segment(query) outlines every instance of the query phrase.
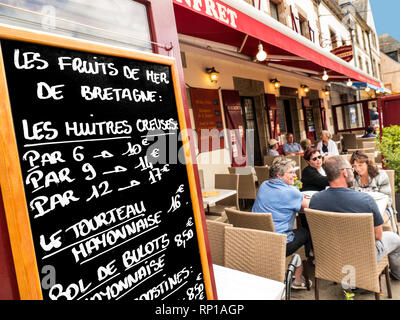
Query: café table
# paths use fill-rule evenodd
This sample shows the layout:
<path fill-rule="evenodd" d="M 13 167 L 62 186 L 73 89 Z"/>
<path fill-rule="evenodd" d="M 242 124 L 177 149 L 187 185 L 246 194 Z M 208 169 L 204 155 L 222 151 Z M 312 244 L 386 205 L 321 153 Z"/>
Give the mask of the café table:
<path fill-rule="evenodd" d="M 397 226 L 397 224 L 393 215 L 389 215 L 386 211 L 387 206 L 389 202 L 389 197 L 386 195 L 382 193 L 378 192 L 365 192 L 368 193 L 375 200 L 378 206 L 380 212 L 384 221 L 386 224 L 389 220 L 392 227 L 392 228 L 395 233 L 398 233 Z"/>
<path fill-rule="evenodd" d="M 281 300 L 284 295 L 285 287 L 284 283 L 251 274 L 225 267 L 213 264 L 214 275 L 218 299 L 219 300 Z"/>
<path fill-rule="evenodd" d="M 215 203 L 219 201 L 229 197 L 236 194 L 236 190 L 224 189 L 212 189 L 208 190 L 202 189 L 203 200 L 203 204 L 206 206 L 207 210 L 207 214 L 209 214 L 210 210 L 210 206 L 215 205 Z M 213 193 L 216 192 L 217 194 L 213 196 L 209 196 L 205 197 L 204 195 L 208 193 Z"/>
<path fill-rule="evenodd" d="M 385 223 L 389 220 L 389 216 L 387 214 L 385 210 L 387 206 L 389 200 L 388 196 L 382 193 L 378 192 L 364 192 L 368 194 L 374 199 L 383 218 Z M 311 199 L 311 197 L 315 194 L 319 192 L 317 191 L 305 191 L 301 192 L 306 199 Z"/>

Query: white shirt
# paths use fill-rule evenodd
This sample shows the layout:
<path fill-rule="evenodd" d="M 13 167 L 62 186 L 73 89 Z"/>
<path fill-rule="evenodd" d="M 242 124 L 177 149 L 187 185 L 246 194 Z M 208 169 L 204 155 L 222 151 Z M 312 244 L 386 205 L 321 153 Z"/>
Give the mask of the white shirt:
<path fill-rule="evenodd" d="M 328 142 L 328 153 L 323 154 L 322 147 L 322 140 L 318 142 L 317 147 L 317 149 L 321 150 L 321 154 L 322 154 L 325 156 L 332 156 L 339 155 L 339 151 L 338 151 L 336 143 L 333 140 L 329 139 Z"/>

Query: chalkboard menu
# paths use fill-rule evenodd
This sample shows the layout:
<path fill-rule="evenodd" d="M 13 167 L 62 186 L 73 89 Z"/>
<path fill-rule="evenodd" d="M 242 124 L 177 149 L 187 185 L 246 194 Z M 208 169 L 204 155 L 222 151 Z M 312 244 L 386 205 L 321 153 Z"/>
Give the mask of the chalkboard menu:
<path fill-rule="evenodd" d="M 130 50 L 125 56 L 108 55 L 106 50 L 91 51 L 36 42 L 1 39 L 1 47 L 10 111 L 16 144 L 18 165 L 23 183 L 23 194 L 32 242 L 39 284 L 43 300 L 136 300 L 171 299 L 175 300 L 206 299 L 208 283 L 203 275 L 208 266 L 205 262 L 200 223 L 198 203 L 193 203 L 193 188 L 183 145 L 176 93 L 176 81 L 172 74 L 172 64 L 161 64 L 154 55 L 140 54 L 138 59 Z M 17 243 L 16 230 L 10 230 L 11 243 Z M 7 155 L 7 141 L 1 141 Z M 14 178 L 10 172 L 7 177 L 9 183 Z M 8 212 L 7 219 L 12 222 L 13 218 Z"/>

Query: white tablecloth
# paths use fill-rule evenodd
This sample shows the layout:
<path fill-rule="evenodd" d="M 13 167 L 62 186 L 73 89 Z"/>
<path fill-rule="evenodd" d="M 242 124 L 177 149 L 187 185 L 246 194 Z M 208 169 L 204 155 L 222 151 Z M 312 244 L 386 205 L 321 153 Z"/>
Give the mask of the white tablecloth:
<path fill-rule="evenodd" d="M 213 264 L 213 268 L 218 298 L 220 300 L 281 300 L 284 294 L 285 287 L 284 283 L 261 277 L 236 270 Z"/>
<path fill-rule="evenodd" d="M 209 205 L 209 206 L 213 205 L 217 202 L 231 196 L 236 194 L 236 190 L 222 189 L 212 189 L 208 190 L 202 190 L 202 192 L 208 192 L 215 191 L 219 191 L 219 195 L 215 196 L 207 197 L 203 197 L 203 204 L 205 205 Z"/>

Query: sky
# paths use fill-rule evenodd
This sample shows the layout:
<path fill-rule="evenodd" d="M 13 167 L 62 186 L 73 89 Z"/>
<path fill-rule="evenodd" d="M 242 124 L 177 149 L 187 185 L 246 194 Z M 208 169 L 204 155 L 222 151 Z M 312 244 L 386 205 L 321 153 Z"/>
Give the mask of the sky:
<path fill-rule="evenodd" d="M 370 0 L 371 5 L 375 23 L 376 29 L 378 35 L 385 33 L 389 34 L 397 40 L 400 41 L 400 15 L 399 17 L 400 9 L 400 0 Z"/>

